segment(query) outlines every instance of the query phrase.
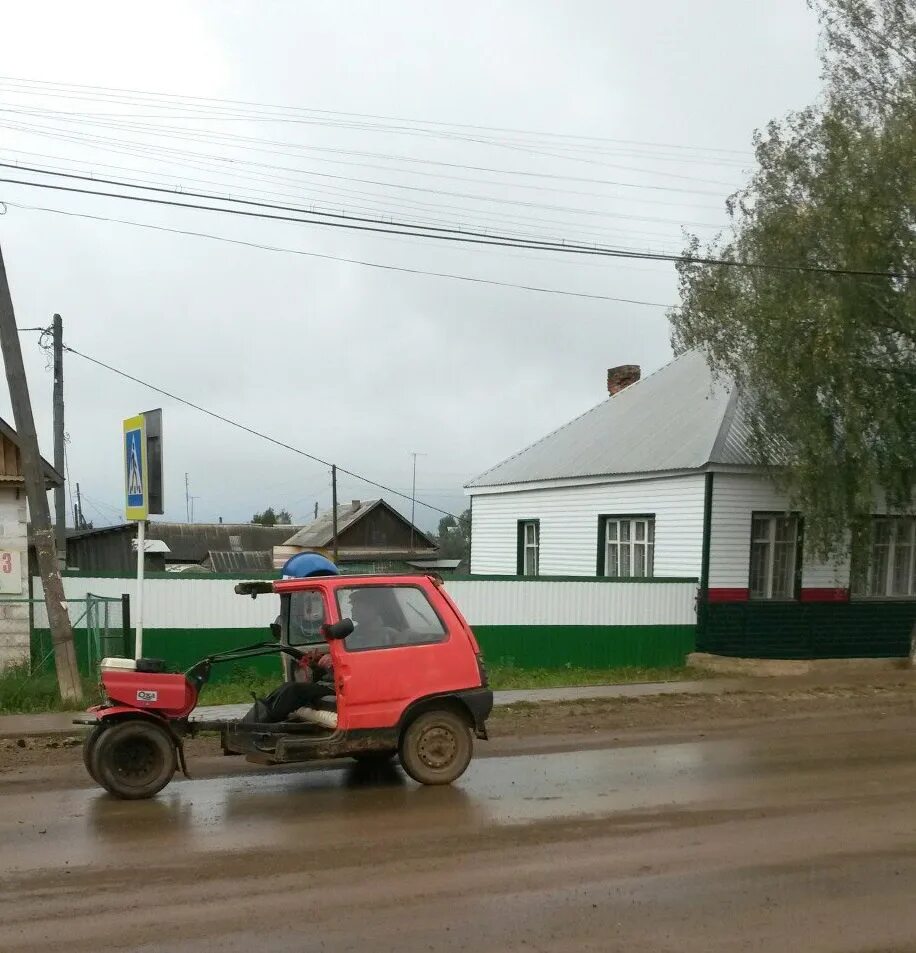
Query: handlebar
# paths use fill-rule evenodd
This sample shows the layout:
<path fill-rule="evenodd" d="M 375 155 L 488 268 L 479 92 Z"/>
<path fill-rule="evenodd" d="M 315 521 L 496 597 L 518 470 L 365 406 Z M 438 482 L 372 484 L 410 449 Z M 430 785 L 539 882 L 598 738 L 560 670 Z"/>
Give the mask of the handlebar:
<path fill-rule="evenodd" d="M 198 662 L 185 673 L 186 677 L 200 685 L 208 680 L 211 664 L 256 657 L 273 654 L 287 654 L 298 660 L 302 658 L 306 653 L 289 645 L 272 642 L 261 642 L 205 657 Z"/>

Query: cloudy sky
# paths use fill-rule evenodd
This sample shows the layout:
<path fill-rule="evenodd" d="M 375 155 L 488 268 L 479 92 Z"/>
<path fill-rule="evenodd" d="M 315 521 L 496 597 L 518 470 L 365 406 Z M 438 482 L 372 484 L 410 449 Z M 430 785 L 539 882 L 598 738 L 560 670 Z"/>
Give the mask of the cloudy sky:
<path fill-rule="evenodd" d="M 671 358 L 664 306 L 678 300 L 673 265 L 522 248 L 501 248 L 319 225 L 316 221 L 356 224 L 355 218 L 478 233 L 645 251 L 677 252 L 686 228 L 709 238 L 725 223 L 723 200 L 745 178 L 753 129 L 817 97 L 817 26 L 802 0 L 718 0 L 433 2 L 161 1 L 153 5 L 6 1 L 0 38 L 0 162 L 42 171 L 0 167 L 0 177 L 255 211 L 224 197 L 308 211 L 285 213 L 310 222 L 283 222 L 0 183 L 0 238 L 20 327 L 40 326 L 62 313 L 67 345 L 318 457 L 410 493 L 411 451 L 418 451 L 417 497 L 448 511 L 462 509 L 462 483 L 603 399 L 607 366 L 637 362 L 647 374 Z M 98 525 L 120 521 L 123 492 L 119 421 L 140 410 L 164 407 L 167 518 L 185 519 L 185 476 L 188 472 L 197 520 L 244 519 L 268 504 L 287 507 L 298 521 L 331 498 L 328 468 L 232 428 L 69 354 L 65 369 L 69 476 L 83 488 L 86 515 Z M 35 333 L 22 334 L 42 448 L 51 455 L 51 379 Z M 341 498 L 374 498 L 379 490 L 342 477 Z M 505 283 L 495 285 L 372 267 L 354 261 Z M 44 174 L 50 170 L 118 182 L 115 186 Z M 420 506 L 417 521 L 434 527 L 440 514 Z M 13 421 L 3 393 L 0 414 Z"/>

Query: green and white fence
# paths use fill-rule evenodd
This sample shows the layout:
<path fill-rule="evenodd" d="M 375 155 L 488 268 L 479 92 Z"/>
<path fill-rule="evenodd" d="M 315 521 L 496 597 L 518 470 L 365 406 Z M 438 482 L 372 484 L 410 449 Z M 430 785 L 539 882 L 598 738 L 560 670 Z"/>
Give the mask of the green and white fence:
<path fill-rule="evenodd" d="M 577 666 L 598 668 L 622 665 L 659 666 L 682 664 L 687 653 L 694 649 L 697 581 L 689 579 L 615 580 L 572 578 L 463 577 L 446 580 L 445 587 L 471 625 L 490 664 L 508 664 L 523 668 Z M 268 624 L 276 618 L 280 605 L 278 596 L 240 597 L 233 590 L 239 578 L 216 575 L 153 574 L 147 578 L 144 599 L 144 654 L 164 658 L 177 668 L 187 667 L 204 655 L 266 638 Z M 91 596 L 119 602 L 123 594 L 134 594 L 135 579 L 65 573 L 64 590 L 70 603 Z M 277 668 L 275 659 L 247 662 L 269 673 Z M 36 627 L 32 643 L 40 642 L 44 633 Z M 41 597 L 41 582 L 35 579 L 35 595 Z"/>

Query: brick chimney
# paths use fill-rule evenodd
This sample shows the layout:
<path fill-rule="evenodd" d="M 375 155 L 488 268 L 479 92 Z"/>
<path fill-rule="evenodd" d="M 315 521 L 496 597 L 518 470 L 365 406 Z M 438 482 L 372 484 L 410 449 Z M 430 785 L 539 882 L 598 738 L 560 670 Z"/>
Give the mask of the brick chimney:
<path fill-rule="evenodd" d="M 627 364 L 609 368 L 607 374 L 607 387 L 609 395 L 613 396 L 623 389 L 638 381 L 641 375 L 641 370 L 639 365 L 635 365 Z"/>

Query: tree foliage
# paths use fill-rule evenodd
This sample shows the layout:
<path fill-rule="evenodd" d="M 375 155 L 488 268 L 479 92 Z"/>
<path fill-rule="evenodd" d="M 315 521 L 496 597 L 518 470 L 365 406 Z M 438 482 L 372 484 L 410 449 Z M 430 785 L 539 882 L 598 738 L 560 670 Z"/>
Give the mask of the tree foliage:
<path fill-rule="evenodd" d="M 263 512 L 254 514 L 252 518 L 251 523 L 265 526 L 288 525 L 292 522 L 290 513 L 286 509 L 282 509 L 276 512 L 273 507 L 268 507 Z"/>
<path fill-rule="evenodd" d="M 754 137 L 756 168 L 745 187 L 727 200 L 732 227 L 706 247 L 689 236 L 685 261 L 678 265 L 682 304 L 670 314 L 675 352 L 697 347 L 706 352 L 715 371 L 736 380 L 748 400 L 753 450 L 759 463 L 774 465 L 773 475 L 806 517 L 806 538 L 822 556 L 845 547 L 848 529 L 860 527 L 874 509 L 876 488 L 894 508 L 912 509 L 916 464 L 916 279 L 899 276 L 916 274 L 916 5 L 910 0 L 809 0 L 822 24 L 823 95 L 817 104 L 769 125 Z M 818 274 L 808 267 L 875 272 L 877 277 Z M 718 258 L 731 265 L 701 263 L 696 258 Z"/>
<path fill-rule="evenodd" d="M 461 514 L 457 520 L 451 516 L 444 516 L 439 520 L 437 540 L 440 558 L 446 558 L 468 560 L 470 555 L 471 510 L 467 509 Z"/>

